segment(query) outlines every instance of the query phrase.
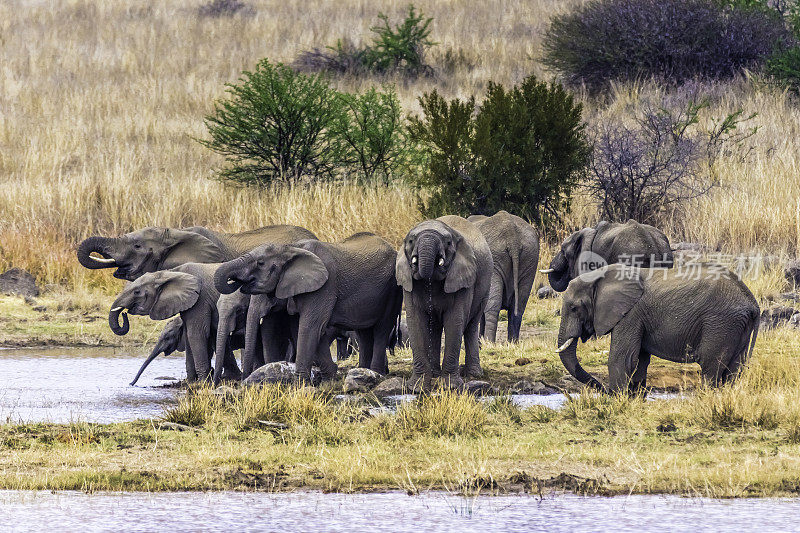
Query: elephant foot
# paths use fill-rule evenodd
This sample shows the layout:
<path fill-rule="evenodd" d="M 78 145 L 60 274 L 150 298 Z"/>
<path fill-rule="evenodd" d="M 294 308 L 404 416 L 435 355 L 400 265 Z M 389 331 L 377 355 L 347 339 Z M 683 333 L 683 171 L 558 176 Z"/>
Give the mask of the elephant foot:
<path fill-rule="evenodd" d="M 329 364 L 331 365 L 327 365 L 323 368 L 320 368 L 319 376 L 321 381 L 327 381 L 335 379 L 338 371 L 338 366 L 334 363 Z"/>
<path fill-rule="evenodd" d="M 480 366 L 476 364 L 465 367 L 464 373 L 464 377 L 468 379 L 480 379 L 484 377 L 484 372 Z"/>
<path fill-rule="evenodd" d="M 438 379 L 438 383 L 439 387 L 443 389 L 456 390 L 460 390 L 464 388 L 464 381 L 462 377 L 457 373 L 450 374 L 444 374 Z"/>
<path fill-rule="evenodd" d="M 233 369 L 227 369 L 223 370 L 221 380 L 234 381 L 242 381 L 242 372 L 237 368 L 235 372 Z M 216 382 L 219 381 L 215 379 L 215 384 L 219 384 Z"/>
<path fill-rule="evenodd" d="M 409 391 L 414 394 L 429 392 L 431 388 L 431 374 L 426 374 L 413 373 L 406 384 Z"/>
<path fill-rule="evenodd" d="M 293 380 L 293 385 L 297 387 L 307 387 L 305 386 L 313 387 L 314 385 L 312 381 L 311 372 L 310 371 L 306 372 L 298 372 L 294 373 Z"/>

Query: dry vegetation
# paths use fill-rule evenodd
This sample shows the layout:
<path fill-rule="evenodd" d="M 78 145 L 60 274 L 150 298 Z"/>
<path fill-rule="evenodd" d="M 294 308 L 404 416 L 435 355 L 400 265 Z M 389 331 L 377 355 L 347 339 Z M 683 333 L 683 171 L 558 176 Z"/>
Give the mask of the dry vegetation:
<path fill-rule="evenodd" d="M 43 283 L 59 283 L 74 291 L 98 286 L 111 293 L 120 285 L 106 273 L 88 273 L 74 261 L 74 246 L 81 238 L 94 233 L 117 234 L 148 225 L 181 226 L 199 224 L 231 232 L 277 221 L 304 225 L 326 239 L 338 239 L 358 230 L 373 230 L 396 242 L 419 217 L 413 192 L 401 182 L 394 187 L 364 190 L 348 185 L 312 186 L 306 189 L 237 190 L 210 179 L 219 159 L 191 138 L 205 135 L 202 119 L 225 86 L 262 57 L 290 62 L 300 51 L 336 42 L 337 38 L 366 39 L 379 11 L 401 17 L 406 2 L 368 2 L 358 1 L 294 3 L 253 0 L 255 15 L 209 18 L 196 15 L 200 2 L 114 2 L 13 0 L 0 4 L 0 178 L 4 193 L 0 199 L 0 269 L 13 265 L 30 269 Z M 790 98 L 742 80 L 727 85 L 706 87 L 714 99 L 714 116 L 742 107 L 746 113 L 759 112 L 755 149 L 746 162 L 731 153 L 717 165 L 723 186 L 665 230 L 673 240 L 700 241 L 735 252 L 760 248 L 769 252 L 794 254 L 800 245 L 800 182 L 797 177 L 800 112 Z M 448 96 L 481 95 L 489 79 L 511 85 L 531 72 L 547 77 L 538 64 L 540 37 L 550 15 L 569 6 L 571 2 L 505 0 L 482 3 L 418 1 L 418 7 L 434 18 L 432 36 L 439 44 L 429 58 L 442 74 L 410 82 L 400 79 L 340 79 L 335 82 L 348 90 L 379 82 L 396 83 L 405 110 L 414 113 L 418 94 L 435 87 Z M 643 96 L 660 98 L 659 89 L 651 86 L 621 86 L 601 101 L 586 101 L 595 121 L 607 113 L 622 113 Z M 592 221 L 595 209 L 580 197 L 565 223 L 570 228 Z M 445 59 L 446 51 L 462 52 L 467 61 L 454 64 Z"/>

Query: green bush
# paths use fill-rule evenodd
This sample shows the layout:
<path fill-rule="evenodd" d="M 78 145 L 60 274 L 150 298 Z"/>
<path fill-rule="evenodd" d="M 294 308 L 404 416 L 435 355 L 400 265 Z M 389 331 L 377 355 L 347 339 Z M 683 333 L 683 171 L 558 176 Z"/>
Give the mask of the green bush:
<path fill-rule="evenodd" d="M 793 47 L 786 50 L 777 52 L 770 57 L 766 64 L 765 73 L 780 85 L 795 93 L 800 93 L 800 47 Z"/>
<path fill-rule="evenodd" d="M 392 88 L 379 93 L 374 87 L 361 94 L 341 94 L 344 112 L 340 114 L 334 128 L 334 133 L 341 140 L 343 148 L 341 165 L 351 170 L 367 180 L 372 180 L 380 176 L 386 184 L 406 159 L 400 103 Z"/>
<path fill-rule="evenodd" d="M 206 146 L 224 156 L 228 165 L 219 172 L 221 178 L 233 181 L 266 183 L 275 180 L 293 180 L 309 173 L 317 177 L 329 175 L 336 166 L 336 160 L 341 147 L 338 139 L 330 135 L 331 127 L 343 112 L 340 96 L 321 76 L 300 74 L 280 63 L 274 65 L 264 58 L 253 72 L 245 71 L 238 84 L 228 84 L 229 98 L 217 101 L 212 114 L 204 120 L 212 139 L 200 141 Z"/>
<path fill-rule="evenodd" d="M 585 126 L 581 119 L 582 106 L 558 84 L 546 84 L 531 76 L 509 91 L 499 84 L 490 83 L 483 104 L 476 108 L 475 99 L 447 101 L 435 91 L 421 97 L 422 117 L 411 117 L 409 129 L 411 139 L 418 143 L 426 159 L 424 170 L 417 180 L 419 186 L 429 189 L 430 194 L 420 206 L 424 214 L 433 217 L 443 214 L 492 214 L 503 209 L 542 224 L 559 219 L 559 212 L 569 208 L 570 195 L 588 164 L 591 149 L 585 134 Z"/>

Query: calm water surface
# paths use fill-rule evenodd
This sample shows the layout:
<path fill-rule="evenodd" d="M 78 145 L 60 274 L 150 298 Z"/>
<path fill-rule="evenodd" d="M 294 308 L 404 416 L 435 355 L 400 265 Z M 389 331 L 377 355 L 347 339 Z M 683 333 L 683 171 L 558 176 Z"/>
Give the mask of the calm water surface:
<path fill-rule="evenodd" d="M 223 492 L 217 493 L 110 493 L 0 491 L 0 522 L 8 531 L 32 531 L 51 530 L 54 526 L 60 531 L 162 531 L 168 525 L 170 531 L 252 531 L 387 532 L 544 531 L 548 532 L 603 531 L 633 532 L 652 531 L 761 531 L 766 532 L 797 531 L 800 526 L 800 501 L 788 499 L 744 499 L 734 500 L 690 499 L 672 496 L 583 497 L 572 495 L 560 495 L 540 498 L 529 496 L 509 496 L 468 498 L 440 493 L 409 496 L 402 493 L 359 494 L 355 495 L 304 492 L 280 494 Z"/>

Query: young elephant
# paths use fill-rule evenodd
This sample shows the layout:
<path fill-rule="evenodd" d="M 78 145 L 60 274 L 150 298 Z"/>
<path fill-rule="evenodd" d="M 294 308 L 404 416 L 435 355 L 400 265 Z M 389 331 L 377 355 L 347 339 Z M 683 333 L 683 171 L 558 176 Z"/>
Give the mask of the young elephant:
<path fill-rule="evenodd" d="M 218 320 L 217 303 L 219 292 L 214 288 L 213 277 L 218 265 L 208 264 L 188 263 L 170 270 L 148 273 L 127 285 L 115 300 L 109 314 L 109 325 L 116 335 L 126 335 L 129 329 L 129 323 L 125 310 L 137 315 L 148 315 L 155 320 L 164 320 L 179 313 L 184 325 L 188 381 L 204 380 L 210 375 L 210 361 L 214 350 Z M 231 356 L 223 358 L 226 369 L 233 374 L 239 373 Z M 123 324 L 119 325 L 119 315 L 122 314 Z"/>
<path fill-rule="evenodd" d="M 337 368 L 331 359 L 329 346 L 340 330 L 354 330 L 358 332 L 360 352 L 359 364 L 381 373 L 387 372 L 386 346 L 402 305 L 401 295 L 394 278 L 395 251 L 386 241 L 370 233 L 358 233 L 339 243 L 326 243 L 308 240 L 292 245 L 265 245 L 221 266 L 215 277 L 215 285 L 220 292 L 230 292 L 240 287 L 243 293 L 268 295 L 277 304 L 285 305 L 288 314 L 297 316 L 296 370 L 300 379 L 310 383 L 310 366 L 316 359 L 325 378 L 332 378 Z"/>
<path fill-rule="evenodd" d="M 167 356 L 176 351 L 183 352 L 185 348 L 183 322 L 180 317 L 176 317 L 168 322 L 162 331 L 157 341 L 155 346 L 148 357 L 143 363 L 135 377 L 129 385 L 134 386 L 144 371 L 155 358 L 162 353 Z"/>
<path fill-rule="evenodd" d="M 467 376 L 478 377 L 482 375 L 479 359 L 479 336 L 480 322 L 486 308 L 492 273 L 492 255 L 485 238 L 475 225 L 463 218 L 451 215 L 420 223 L 409 232 L 404 241 L 402 252 L 398 254 L 396 265 L 397 283 L 403 287 L 409 335 L 413 357 L 412 388 L 430 390 L 432 376 L 442 374 L 451 387 L 462 387 L 463 381 L 459 374 L 459 355 L 463 337 L 466 356 L 465 367 Z M 443 329 L 445 337 L 444 356 L 440 364 L 441 340 Z"/>
<path fill-rule="evenodd" d="M 644 268 L 656 267 L 671 268 L 673 264 L 673 254 L 667 238 L 661 231 L 652 226 L 630 220 L 625 223 L 611 223 L 603 220 L 593 228 L 585 228 L 574 233 L 563 242 L 560 249 L 551 262 L 550 267 L 542 272 L 548 274 L 550 286 L 558 292 L 565 291 L 570 281 L 581 274 L 608 264 L 625 263 Z"/>
<path fill-rule="evenodd" d="M 586 340 L 594 335 L 601 336 L 611 332 L 611 344 L 608 360 L 610 391 L 644 391 L 648 363 L 652 354 L 674 362 L 699 362 L 704 380 L 715 386 L 733 379 L 752 351 L 757 336 L 760 312 L 756 299 L 734 273 L 719 267 L 704 267 L 688 272 L 681 272 L 675 269 L 637 269 L 616 263 L 582 275 L 571 281 L 564 295 L 558 340 L 561 359 L 568 371 L 581 382 L 602 390 L 603 386 L 582 368 L 577 360 L 575 339 Z"/>
<path fill-rule="evenodd" d="M 536 229 L 521 218 L 502 210 L 490 217 L 476 215 L 470 216 L 468 220 L 474 223 L 487 240 L 493 258 L 493 271 L 488 299 L 481 327 L 481 333 L 488 341 L 495 342 L 499 312 L 503 309 L 508 310 L 508 342 L 518 341 L 523 316 L 533 285 L 538 266 L 539 256 L 539 235 Z"/>

